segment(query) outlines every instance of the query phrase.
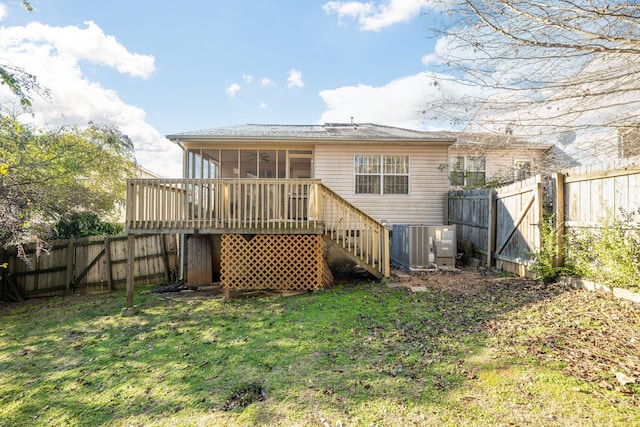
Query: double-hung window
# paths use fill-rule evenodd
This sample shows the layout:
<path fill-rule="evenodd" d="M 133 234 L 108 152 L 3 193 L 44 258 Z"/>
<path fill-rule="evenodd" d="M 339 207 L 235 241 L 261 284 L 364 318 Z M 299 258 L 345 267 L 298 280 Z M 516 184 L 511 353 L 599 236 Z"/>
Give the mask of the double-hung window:
<path fill-rule="evenodd" d="M 356 155 L 354 159 L 355 173 L 355 194 L 409 194 L 409 155 Z"/>

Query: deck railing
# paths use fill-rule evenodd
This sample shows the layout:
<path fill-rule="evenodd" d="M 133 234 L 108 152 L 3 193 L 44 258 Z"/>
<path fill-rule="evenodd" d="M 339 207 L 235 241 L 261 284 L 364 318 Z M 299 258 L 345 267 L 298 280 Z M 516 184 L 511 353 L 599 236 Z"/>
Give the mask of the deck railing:
<path fill-rule="evenodd" d="M 266 229 L 308 229 L 317 227 L 317 207 L 315 192 L 319 181 L 304 179 L 130 179 L 128 183 L 126 225 L 129 230 L 159 230 L 166 229 L 203 231 L 221 229 L 253 230 Z"/>
<path fill-rule="evenodd" d="M 321 186 L 319 193 L 319 210 L 320 216 L 325 226 L 325 235 L 362 263 L 381 273 L 382 277 L 389 277 L 389 255 L 390 251 L 389 232 L 385 226 L 351 204 L 343 198 L 325 186 Z"/>
<path fill-rule="evenodd" d="M 389 277 L 389 232 L 384 226 L 314 179 L 129 179 L 127 189 L 126 229 L 128 233 L 165 232 L 206 233 L 321 233 L 354 257 L 385 277 Z"/>

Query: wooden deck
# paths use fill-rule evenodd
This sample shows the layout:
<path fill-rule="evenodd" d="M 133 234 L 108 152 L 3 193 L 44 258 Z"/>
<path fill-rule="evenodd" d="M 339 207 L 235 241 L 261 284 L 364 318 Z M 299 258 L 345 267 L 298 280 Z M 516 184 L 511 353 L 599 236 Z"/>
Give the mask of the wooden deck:
<path fill-rule="evenodd" d="M 265 233 L 308 234 L 322 232 L 319 224 L 317 212 L 317 189 L 320 182 L 314 180 L 238 179 L 135 179 L 128 182 L 126 227 L 129 233 L 136 234 L 151 232 L 170 232 L 228 234 L 233 233 Z"/>
<path fill-rule="evenodd" d="M 212 234 L 312 234 L 323 235 L 326 240 L 334 245 L 377 277 L 390 277 L 389 246 L 389 232 L 386 227 L 357 208 L 315 179 L 130 179 L 127 184 L 127 195 L 126 232 L 131 235 L 157 233 Z"/>

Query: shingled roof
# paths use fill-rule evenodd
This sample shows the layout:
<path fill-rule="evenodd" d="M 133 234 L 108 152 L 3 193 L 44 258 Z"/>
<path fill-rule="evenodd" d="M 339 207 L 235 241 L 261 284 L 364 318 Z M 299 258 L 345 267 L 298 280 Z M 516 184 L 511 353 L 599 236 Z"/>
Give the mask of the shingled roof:
<path fill-rule="evenodd" d="M 285 139 L 308 140 L 357 140 L 414 141 L 453 142 L 457 138 L 453 133 L 443 132 L 427 132 L 367 123 L 326 123 L 322 125 L 287 125 L 265 124 L 250 124 L 222 127 L 167 135 L 168 139 L 176 141 L 185 140 L 216 139 L 276 139 L 281 140 Z"/>
<path fill-rule="evenodd" d="M 513 148 L 522 148 L 546 150 L 551 148 L 555 144 L 544 142 L 534 142 L 525 138 L 507 134 L 487 133 L 477 133 L 461 132 L 455 134 L 457 139 L 456 146 L 469 148 L 472 147 L 480 147 L 486 149 L 490 148 L 495 149 L 512 147 Z"/>

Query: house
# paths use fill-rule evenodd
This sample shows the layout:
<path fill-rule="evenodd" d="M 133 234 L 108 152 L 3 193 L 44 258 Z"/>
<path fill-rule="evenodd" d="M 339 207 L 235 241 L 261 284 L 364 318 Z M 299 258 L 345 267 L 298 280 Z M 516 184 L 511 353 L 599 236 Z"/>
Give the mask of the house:
<path fill-rule="evenodd" d="M 464 132 L 456 134 L 456 143 L 449 147 L 449 168 L 452 188 L 476 187 L 488 185 L 497 186 L 507 184 L 527 178 L 541 171 L 549 170 L 554 163 L 553 144 L 547 143 L 533 142 L 507 134 L 477 133 L 470 133 Z"/>
<path fill-rule="evenodd" d="M 557 140 L 553 149 L 557 164 L 562 166 L 554 170 L 564 170 L 580 168 L 585 172 L 591 170 L 596 171 L 610 169 L 615 169 L 632 165 L 638 165 L 640 161 L 640 128 L 635 125 L 618 127 L 599 127 L 595 126 L 588 129 L 567 132 L 557 136 Z"/>
<path fill-rule="evenodd" d="M 339 251 L 380 279 L 389 276 L 389 227 L 397 223 L 442 224 L 444 213 L 443 199 L 449 187 L 448 150 L 457 138 L 450 133 L 424 132 L 366 123 L 329 123 L 322 125 L 241 125 L 174 134 L 166 136 L 184 150 L 184 171 L 182 179 L 133 179 L 129 181 L 126 228 L 128 234 L 153 233 L 181 233 L 185 238 L 184 276 L 189 284 L 211 283 L 218 274 L 225 289 L 243 289 L 249 281 L 253 287 L 264 288 L 313 289 L 324 286 L 331 277 L 325 264 L 326 250 Z"/>

